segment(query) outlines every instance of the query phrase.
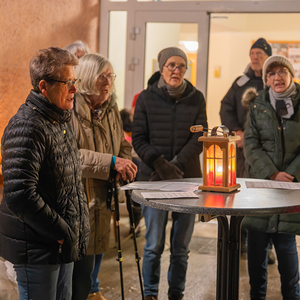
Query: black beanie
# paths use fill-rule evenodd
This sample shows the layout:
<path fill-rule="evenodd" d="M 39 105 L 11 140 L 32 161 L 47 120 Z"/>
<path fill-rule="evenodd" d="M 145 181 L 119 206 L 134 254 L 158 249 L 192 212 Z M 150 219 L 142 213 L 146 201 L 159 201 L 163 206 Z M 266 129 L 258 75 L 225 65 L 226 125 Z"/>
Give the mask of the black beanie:
<path fill-rule="evenodd" d="M 263 50 L 268 56 L 271 56 L 272 55 L 272 51 L 271 47 L 264 38 L 259 38 L 252 46 L 250 50 L 254 48 L 258 48 Z"/>

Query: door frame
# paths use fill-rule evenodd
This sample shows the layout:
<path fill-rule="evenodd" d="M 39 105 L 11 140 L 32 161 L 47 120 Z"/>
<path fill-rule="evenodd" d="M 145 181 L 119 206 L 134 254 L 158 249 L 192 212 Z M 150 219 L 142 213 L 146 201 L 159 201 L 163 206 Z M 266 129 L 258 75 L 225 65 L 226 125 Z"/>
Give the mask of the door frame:
<path fill-rule="evenodd" d="M 196 84 L 197 88 L 205 93 L 206 88 L 207 68 L 208 42 L 208 36 L 209 16 L 204 12 L 188 12 L 188 14 L 183 14 L 180 12 L 174 12 L 171 14 L 167 14 L 164 12 L 149 12 L 143 11 L 141 12 L 137 11 L 135 17 L 135 24 L 137 28 L 140 28 L 140 32 L 137 36 L 134 45 L 133 54 L 135 59 L 137 59 L 138 63 L 135 67 L 134 72 L 128 70 L 126 76 L 128 81 L 127 82 L 130 86 L 130 80 L 132 80 L 132 87 L 141 91 L 144 87 L 144 76 L 145 58 L 146 28 L 147 22 L 170 23 L 194 23 L 198 24 L 198 41 L 201 37 L 201 43 L 198 50 L 197 57 L 197 67 L 197 71 Z"/>

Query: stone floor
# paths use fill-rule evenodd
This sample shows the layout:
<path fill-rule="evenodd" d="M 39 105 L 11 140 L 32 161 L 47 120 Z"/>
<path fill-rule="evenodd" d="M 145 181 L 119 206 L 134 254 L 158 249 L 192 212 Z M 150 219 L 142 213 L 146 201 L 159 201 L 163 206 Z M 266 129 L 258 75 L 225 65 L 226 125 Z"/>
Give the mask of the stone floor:
<path fill-rule="evenodd" d="M 215 290 L 216 268 L 217 222 L 214 220 L 208 223 L 196 222 L 194 232 L 190 246 L 190 252 L 185 295 L 184 299 L 191 300 L 216 300 L 216 294 Z M 123 264 L 122 262 L 125 297 L 126 300 L 138 300 L 142 299 L 140 289 L 137 264 L 135 260 L 134 247 L 133 241 L 128 235 L 129 229 L 128 218 L 125 214 L 121 216 L 120 225 L 121 236 L 122 240 L 121 245 L 123 257 Z M 102 294 L 109 300 L 121 300 L 119 263 L 116 261 L 117 255 L 117 250 L 113 233 L 111 236 L 111 248 L 105 255 L 100 271 L 99 276 Z M 0 300 L 18 300 L 16 284 L 12 278 L 14 275 L 9 264 L 0 258 Z M 276 264 L 269 266 L 268 291 L 267 300 L 277 300 L 282 299 L 280 291 L 280 280 Z M 161 271 L 161 278 L 159 290 L 159 300 L 167 300 L 167 274 L 169 259 L 169 243 L 167 238 L 167 240 L 161 262 L 162 266 Z M 240 268 L 240 300 L 245 300 L 249 299 L 249 289 L 246 259 L 242 257 Z M 142 219 L 141 224 L 141 236 L 137 238 L 138 249 L 141 257 L 143 253 L 145 227 Z M 171 221 L 168 225 L 170 228 Z M 7 266 L 8 270 L 9 276 L 7 273 Z"/>

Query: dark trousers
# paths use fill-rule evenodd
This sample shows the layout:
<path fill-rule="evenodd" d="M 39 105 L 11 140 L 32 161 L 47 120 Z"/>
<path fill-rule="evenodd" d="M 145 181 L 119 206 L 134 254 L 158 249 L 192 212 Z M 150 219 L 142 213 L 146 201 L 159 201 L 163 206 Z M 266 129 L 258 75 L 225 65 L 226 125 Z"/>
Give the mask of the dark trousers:
<path fill-rule="evenodd" d="M 73 277 L 72 286 L 72 300 L 86 300 L 90 292 L 92 283 L 91 276 L 94 266 L 94 255 L 87 255 L 81 260 L 74 263 Z"/>
<path fill-rule="evenodd" d="M 298 258 L 295 235 L 293 234 L 266 233 L 258 231 L 248 230 L 248 251 L 247 255 L 248 259 L 248 269 L 250 280 L 250 285 L 251 287 L 250 292 L 251 300 L 265 300 L 267 289 L 267 281 L 268 251 L 270 239 L 273 242 L 278 260 L 278 268 L 281 278 L 281 292 L 284 300 L 293 300 L 300 299 L 299 292 L 299 283 Z"/>

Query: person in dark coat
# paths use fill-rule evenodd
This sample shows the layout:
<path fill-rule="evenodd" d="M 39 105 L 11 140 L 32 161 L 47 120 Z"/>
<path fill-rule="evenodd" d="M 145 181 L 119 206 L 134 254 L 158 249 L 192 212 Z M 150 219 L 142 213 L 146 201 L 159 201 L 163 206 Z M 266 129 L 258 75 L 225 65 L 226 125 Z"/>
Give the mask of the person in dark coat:
<path fill-rule="evenodd" d="M 245 159 L 243 153 L 243 143 L 244 127 L 246 120 L 247 112 L 243 107 L 241 103 L 243 93 L 251 87 L 255 87 L 258 92 L 264 88 L 262 77 L 262 68 L 265 61 L 268 57 L 272 55 L 272 49 L 265 39 L 260 38 L 251 46 L 250 53 L 250 58 L 251 62 L 247 67 L 243 75 L 238 77 L 233 83 L 231 87 L 221 102 L 220 115 L 222 124 L 226 126 L 231 131 L 235 131 L 237 135 L 239 135 L 241 139 L 237 143 L 237 177 L 245 177 L 244 168 Z"/>
<path fill-rule="evenodd" d="M 74 261 L 80 260 L 85 256 L 90 232 L 89 228 L 88 205 L 81 179 L 80 159 L 75 138 L 69 123 L 73 104 L 73 97 L 76 92 L 75 83 L 75 67 L 78 63 L 78 59 L 67 51 L 53 47 L 40 50 L 34 55 L 30 62 L 30 75 L 33 88 L 27 98 L 18 111 L 11 119 L 4 132 L 2 139 L 2 169 L 4 180 L 3 198 L 0 208 L 0 255 L 13 264 L 16 271 L 20 300 L 34 299 L 53 300 L 57 299 L 70 300 L 72 291 L 72 275 Z"/>
<path fill-rule="evenodd" d="M 292 81 L 295 74 L 294 68 L 288 59 L 280 55 L 275 55 L 267 59 L 263 67 L 263 79 L 267 86 L 265 89 L 252 97 L 247 94 L 244 96 L 250 101 L 249 114 L 244 136 L 244 151 L 247 164 L 249 168 L 249 174 L 250 178 L 267 179 L 288 182 L 300 182 L 300 86 Z M 265 299 L 267 290 L 267 268 L 268 246 L 271 238 L 276 251 L 281 281 L 281 290 L 283 299 L 300 299 L 298 280 L 299 282 L 298 258 L 295 234 L 300 234 L 300 213 L 288 214 L 265 216 L 246 217 L 244 221 L 248 229 L 248 269 L 251 287 L 250 292 L 251 300 Z"/>
<path fill-rule="evenodd" d="M 199 91 L 188 81 L 183 78 L 187 68 L 187 57 L 183 50 L 176 47 L 164 48 L 158 55 L 159 72 L 154 73 L 148 82 L 148 88 L 141 92 L 137 100 L 132 128 L 132 144 L 141 161 L 140 169 L 137 180 L 156 180 L 177 179 L 189 177 L 201 177 L 199 156 L 202 151 L 202 143 L 198 142 L 199 134 L 192 134 L 189 127 L 195 124 L 200 124 L 207 128 L 206 104 L 203 94 Z M 144 253 L 142 270 L 143 274 L 145 300 L 156 300 L 158 296 L 158 291 L 160 272 L 160 259 L 164 249 L 168 211 L 159 210 L 143 206 L 142 211 L 145 220 L 146 228 Z M 171 231 L 170 264 L 168 275 L 169 288 L 168 293 L 168 299 L 173 300 L 182 299 L 185 285 L 189 247 L 194 225 L 195 215 L 173 212 L 172 216 L 173 222 Z"/>
<path fill-rule="evenodd" d="M 272 50 L 270 45 L 263 38 L 259 38 L 251 47 L 250 52 L 250 63 L 245 70 L 243 75 L 238 77 L 233 83 L 229 90 L 221 102 L 220 115 L 222 124 L 226 126 L 230 131 L 234 131 L 240 136 L 240 140 L 237 143 L 237 148 L 236 152 L 237 158 L 237 177 L 242 178 L 246 176 L 245 171 L 245 159 L 243 151 L 243 144 L 244 128 L 247 114 L 247 110 L 241 105 L 242 97 L 245 91 L 251 87 L 255 88 L 258 91 L 262 90 L 264 86 L 262 78 L 262 70 L 265 60 L 272 55 Z M 247 253 L 247 230 L 244 225 L 242 225 L 241 236 L 241 253 Z M 270 258 L 269 263 L 275 263 L 275 258 L 271 250 L 269 253 Z M 271 244 L 269 248 L 272 248 Z"/>

